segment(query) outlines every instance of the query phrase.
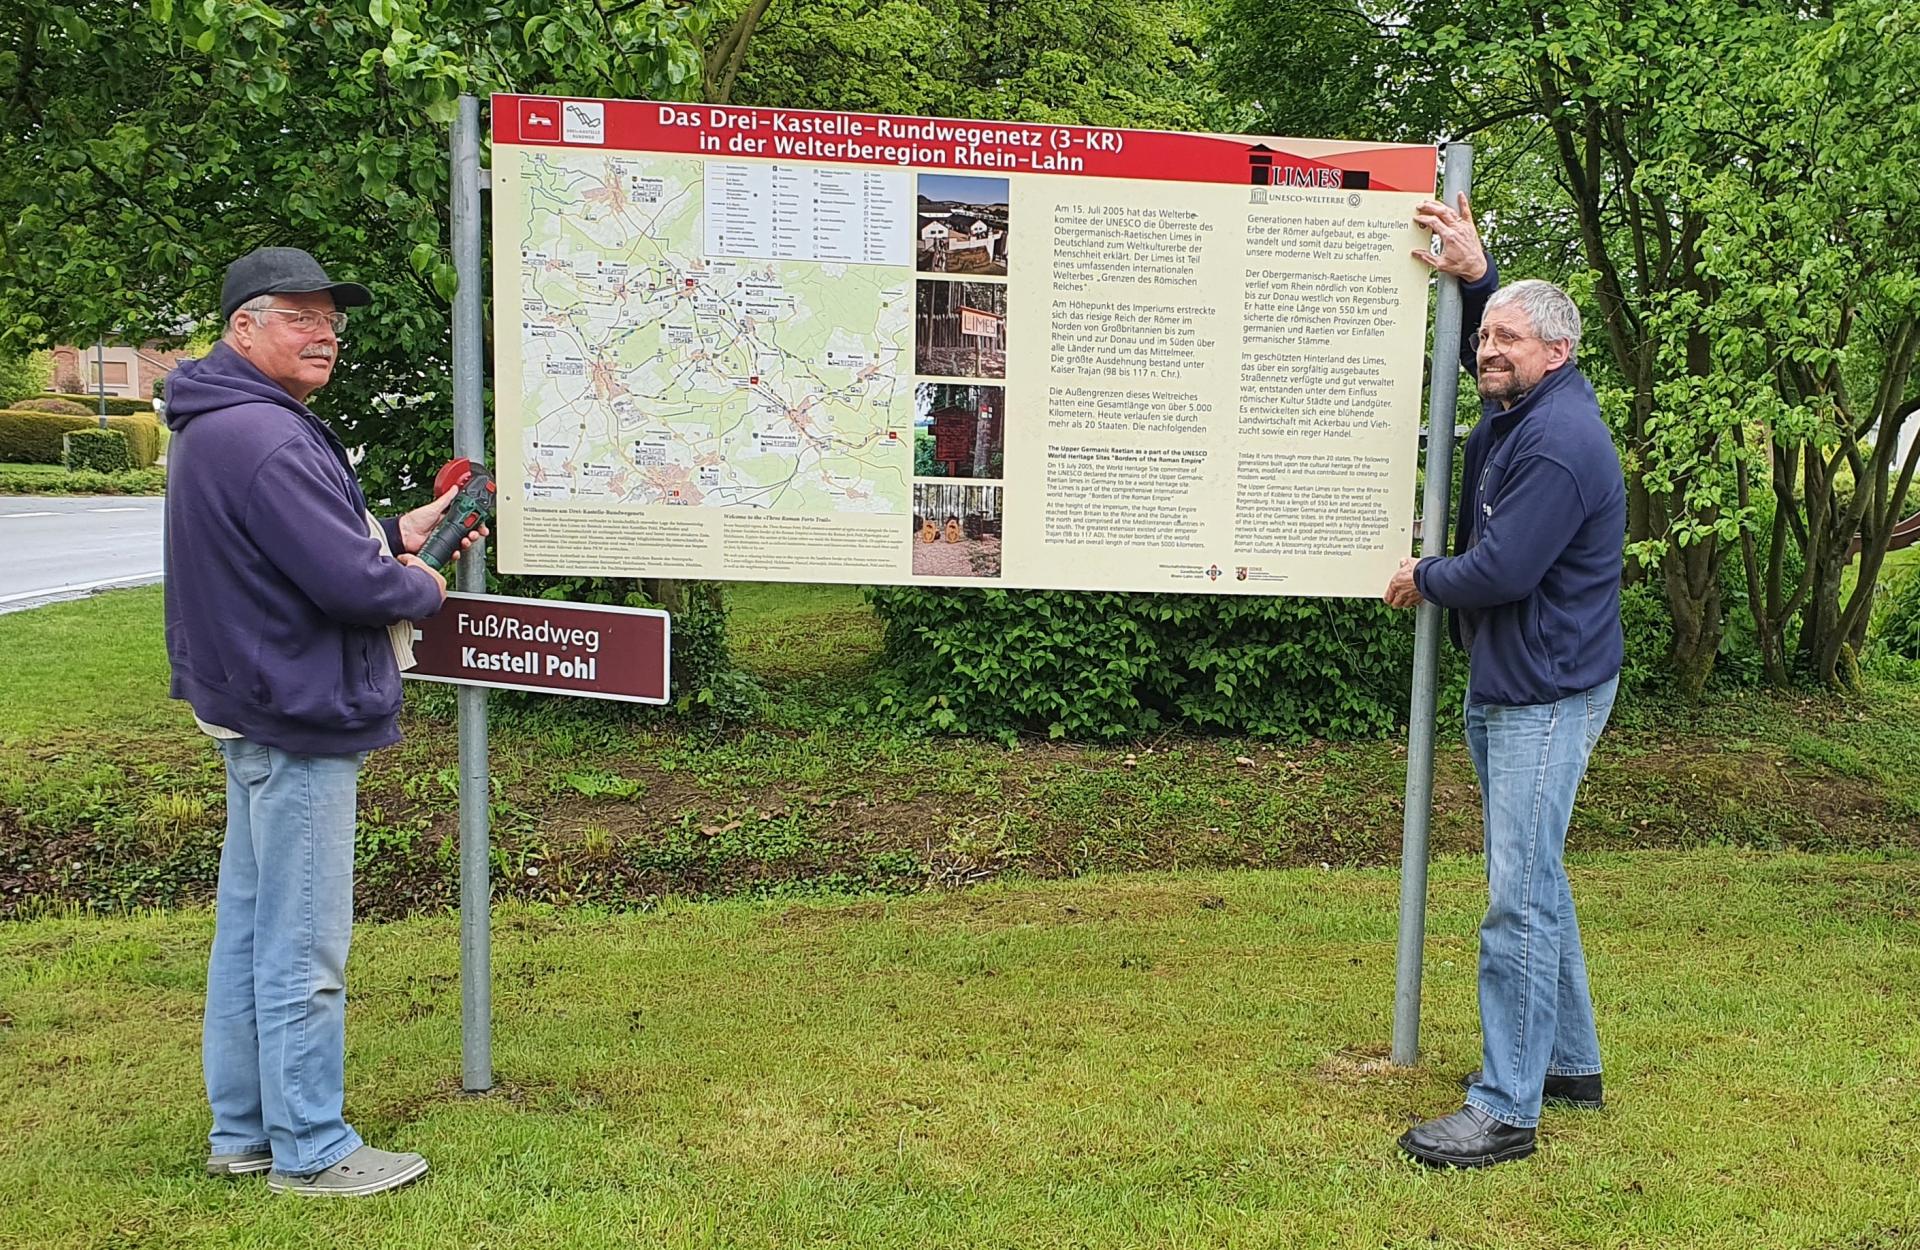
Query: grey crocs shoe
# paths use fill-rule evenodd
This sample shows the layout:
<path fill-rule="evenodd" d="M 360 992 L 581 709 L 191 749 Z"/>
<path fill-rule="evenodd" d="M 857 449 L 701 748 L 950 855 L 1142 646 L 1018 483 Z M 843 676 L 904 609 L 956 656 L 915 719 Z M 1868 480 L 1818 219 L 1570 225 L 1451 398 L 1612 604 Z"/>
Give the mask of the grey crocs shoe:
<path fill-rule="evenodd" d="M 274 1171 L 268 1178 L 270 1191 L 313 1197 L 356 1197 L 372 1195 L 394 1189 L 414 1181 L 428 1171 L 427 1161 L 420 1154 L 387 1152 L 364 1145 L 333 1165 L 311 1176 L 297 1177 Z"/>
<path fill-rule="evenodd" d="M 272 1156 L 269 1150 L 262 1150 L 233 1153 L 210 1154 L 205 1163 L 206 1175 L 215 1178 L 224 1178 L 268 1172 L 272 1166 Z"/>

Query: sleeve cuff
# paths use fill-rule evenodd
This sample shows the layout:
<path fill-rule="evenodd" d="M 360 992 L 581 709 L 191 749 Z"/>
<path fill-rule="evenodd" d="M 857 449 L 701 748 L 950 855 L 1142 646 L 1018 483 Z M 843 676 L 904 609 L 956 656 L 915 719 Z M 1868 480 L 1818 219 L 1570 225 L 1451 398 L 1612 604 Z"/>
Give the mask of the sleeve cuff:
<path fill-rule="evenodd" d="M 1417 562 L 1413 571 L 1413 578 L 1416 588 L 1423 599 L 1439 603 L 1430 592 L 1428 576 L 1435 562 L 1446 557 L 1423 557 Z"/>
<path fill-rule="evenodd" d="M 386 537 L 392 554 L 397 557 L 405 551 L 402 540 L 398 518 L 379 518 L 378 522 Z"/>

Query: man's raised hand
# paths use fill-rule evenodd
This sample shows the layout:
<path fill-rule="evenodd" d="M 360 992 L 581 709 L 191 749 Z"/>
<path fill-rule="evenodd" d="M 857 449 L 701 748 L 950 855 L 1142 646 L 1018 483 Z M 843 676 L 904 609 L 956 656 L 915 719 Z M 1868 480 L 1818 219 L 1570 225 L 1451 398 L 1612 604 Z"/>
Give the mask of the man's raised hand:
<path fill-rule="evenodd" d="M 1473 221 L 1468 196 L 1463 191 L 1457 198 L 1457 211 L 1438 200 L 1424 200 L 1414 210 L 1414 224 L 1428 231 L 1441 242 L 1441 250 L 1437 256 L 1427 249 L 1416 249 L 1410 254 L 1417 260 L 1431 268 L 1469 282 L 1477 281 L 1487 273 L 1488 261 Z"/>

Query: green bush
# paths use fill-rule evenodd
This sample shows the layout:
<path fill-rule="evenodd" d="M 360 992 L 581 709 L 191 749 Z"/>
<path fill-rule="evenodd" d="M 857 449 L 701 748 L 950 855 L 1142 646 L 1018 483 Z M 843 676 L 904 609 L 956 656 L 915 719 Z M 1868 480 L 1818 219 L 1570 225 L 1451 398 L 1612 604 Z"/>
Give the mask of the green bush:
<path fill-rule="evenodd" d="M 111 396 L 105 397 L 108 416 L 153 415 L 154 409 L 151 400 L 142 398 Z M 40 398 L 52 398 L 81 404 L 86 412 L 97 414 L 99 410 L 99 396 L 95 394 L 57 392 Z"/>
<path fill-rule="evenodd" d="M 1665 688 L 1672 683 L 1671 653 L 1674 639 L 1671 612 L 1660 590 L 1651 580 L 1623 587 L 1621 595 L 1621 610 L 1624 639 L 1624 654 L 1621 683 L 1624 692 L 1643 693 Z"/>
<path fill-rule="evenodd" d="M 0 463 L 61 464 L 63 456 L 61 438 L 67 431 L 96 427 L 97 417 L 74 414 L 0 409 Z M 158 420 L 150 413 L 108 418 L 108 427 L 125 435 L 134 467 L 145 468 L 153 464 L 160 451 L 161 435 Z"/>
<path fill-rule="evenodd" d="M 62 462 L 69 472 L 86 471 L 111 474 L 125 472 L 133 467 L 126 433 L 116 429 L 83 428 L 68 431 L 62 435 L 63 447 Z"/>
<path fill-rule="evenodd" d="M 13 409 L 17 411 L 31 411 L 75 415 L 97 414 L 97 409 L 90 409 L 85 405 L 69 399 L 41 396 L 23 399 L 13 404 Z"/>
<path fill-rule="evenodd" d="M 1374 736 L 1389 731 L 1405 713 L 1410 670 L 1413 617 L 1374 603 L 1321 599 L 882 587 L 867 592 L 886 629 L 882 708 L 942 731 L 1006 736 L 1022 731 L 1080 739 L 1119 739 L 1170 728 L 1282 738 Z"/>
<path fill-rule="evenodd" d="M 164 493 L 165 470 L 153 468 L 110 474 L 91 471 L 69 472 L 58 465 L 18 465 L 0 464 L 0 495 L 155 495 Z"/>
<path fill-rule="evenodd" d="M 945 464 L 935 458 L 937 444 L 933 435 L 916 432 L 914 443 L 914 476 L 919 477 L 946 476 Z"/>
<path fill-rule="evenodd" d="M 13 401 L 38 394 L 46 387 L 51 374 L 51 355 L 46 352 L 34 352 L 24 356 L 0 355 L 0 409 L 9 406 Z"/>
<path fill-rule="evenodd" d="M 1910 571 L 1877 591 L 1870 633 L 1872 651 L 1920 662 L 1920 571 Z"/>

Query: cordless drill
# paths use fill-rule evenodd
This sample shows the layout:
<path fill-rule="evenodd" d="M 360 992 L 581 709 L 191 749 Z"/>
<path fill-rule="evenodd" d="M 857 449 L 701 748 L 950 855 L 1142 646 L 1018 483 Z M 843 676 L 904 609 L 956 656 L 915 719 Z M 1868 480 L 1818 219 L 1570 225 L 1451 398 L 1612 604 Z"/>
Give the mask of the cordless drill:
<path fill-rule="evenodd" d="M 494 515 L 496 486 L 484 466 L 464 457 L 447 462 L 435 478 L 435 497 L 456 485 L 460 488 L 418 553 L 422 561 L 438 572 L 457 557 L 466 538 L 488 523 Z"/>

